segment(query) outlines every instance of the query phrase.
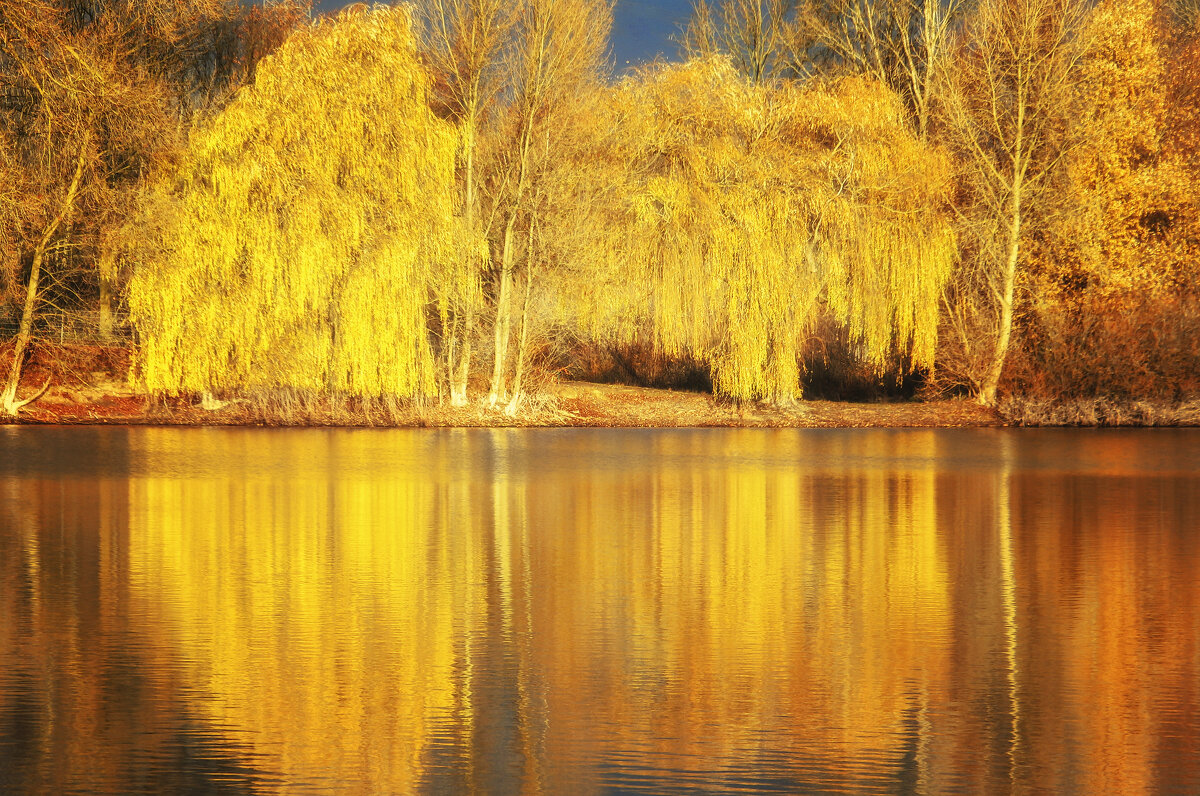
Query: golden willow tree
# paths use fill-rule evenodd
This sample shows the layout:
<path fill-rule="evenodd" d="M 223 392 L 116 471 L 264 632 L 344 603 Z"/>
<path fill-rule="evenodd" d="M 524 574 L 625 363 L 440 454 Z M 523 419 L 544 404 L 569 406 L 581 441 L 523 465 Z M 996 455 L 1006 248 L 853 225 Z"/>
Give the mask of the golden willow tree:
<path fill-rule="evenodd" d="M 693 355 L 709 364 L 716 393 L 739 399 L 787 401 L 800 397 L 801 350 L 824 312 L 845 325 L 862 359 L 880 374 L 893 364 L 897 353 L 910 356 L 913 366 L 932 365 L 936 340 L 939 297 L 957 251 L 947 213 L 949 185 L 947 164 L 913 135 L 898 98 L 884 86 L 863 78 L 846 79 L 822 88 L 755 86 L 720 57 L 653 69 L 614 88 L 609 111 L 616 118 L 596 124 L 598 130 L 619 130 L 602 159 L 624 183 L 620 188 L 597 188 L 598 196 L 619 197 L 619 209 L 599 198 L 589 204 L 596 228 L 605 230 L 591 245 L 610 254 L 591 281 L 608 287 L 583 293 L 576 314 L 590 319 L 591 333 L 627 343 L 648 332 L 664 356 Z"/>
<path fill-rule="evenodd" d="M 196 133 L 167 194 L 149 202 L 141 262 L 129 289 L 130 314 L 142 341 L 136 362 L 146 389 L 165 393 L 293 390 L 354 397 L 416 397 L 436 392 L 435 363 L 426 309 L 456 272 L 450 252 L 456 137 L 453 127 L 433 117 L 427 105 L 428 78 L 416 59 L 408 11 L 401 7 L 349 12 L 297 32 L 258 68 L 254 86 L 243 89 L 211 126 Z"/>

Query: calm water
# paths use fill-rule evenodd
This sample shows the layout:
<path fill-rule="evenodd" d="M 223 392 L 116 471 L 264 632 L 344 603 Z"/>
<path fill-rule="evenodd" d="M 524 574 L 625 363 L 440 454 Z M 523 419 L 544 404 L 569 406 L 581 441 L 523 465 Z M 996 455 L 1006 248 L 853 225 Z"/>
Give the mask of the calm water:
<path fill-rule="evenodd" d="M 0 428 L 0 791 L 8 792 L 567 793 L 689 791 L 1200 793 L 1200 431 L 784 430 L 313 431 Z"/>

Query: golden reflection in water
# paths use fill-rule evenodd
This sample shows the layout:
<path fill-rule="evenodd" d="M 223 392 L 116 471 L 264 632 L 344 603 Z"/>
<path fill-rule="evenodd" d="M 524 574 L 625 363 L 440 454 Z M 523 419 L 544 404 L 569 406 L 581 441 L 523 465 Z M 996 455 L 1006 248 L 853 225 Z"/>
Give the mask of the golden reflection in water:
<path fill-rule="evenodd" d="M 128 548 L 125 481 L 109 479 L 23 479 L 0 476 L 0 790 L 13 793 L 121 792 L 131 782 L 148 780 L 127 750 L 137 749 L 143 759 L 169 760 L 181 726 L 177 716 L 164 716 L 156 707 L 170 705 L 180 686 L 158 651 L 147 645 L 133 651 L 127 643 L 137 630 L 128 610 L 124 565 Z M 138 670 L 155 671 L 155 676 L 130 674 L 134 659 Z M 112 710 L 114 700 L 133 710 Z M 136 685 L 137 696 L 121 692 Z"/>
<path fill-rule="evenodd" d="M 1025 718 L 1029 769 L 1047 779 L 1068 755 L 1083 761 L 1072 779 L 1059 781 L 1080 792 L 1130 794 L 1197 791 L 1200 786 L 1200 740 L 1196 734 L 1200 712 L 1200 527 L 1200 495 L 1195 478 L 1087 477 L 1064 483 L 1024 474 L 1014 479 L 1014 526 L 1022 529 L 1024 540 L 1016 567 L 1026 580 L 1018 607 L 1022 638 L 1023 689 L 1040 704 L 1036 715 Z M 1113 461 L 1122 461 L 1121 438 L 1106 441 Z"/>
<path fill-rule="evenodd" d="M 511 432 L 461 436 L 445 450 L 423 450 L 420 469 L 341 471 L 345 463 L 369 461 L 380 453 L 378 436 L 252 437 L 228 437 L 218 460 L 291 459 L 325 463 L 288 480 L 252 467 L 201 479 L 145 478 L 130 484 L 132 593 L 161 606 L 171 637 L 212 699 L 204 704 L 213 722 L 241 729 L 267 767 L 294 781 L 314 783 L 335 772 L 372 790 L 410 791 L 440 776 L 468 776 L 505 753 L 522 761 L 518 769 L 488 772 L 528 787 L 598 789 L 602 772 L 586 761 L 635 754 L 639 766 L 719 779 L 735 767 L 806 765 L 862 773 L 905 756 L 907 715 L 927 711 L 949 675 L 951 625 L 946 564 L 937 530 L 934 470 L 812 474 L 779 467 L 704 465 L 688 436 L 651 436 L 650 458 L 666 466 L 529 472 Z M 753 459 L 771 454 L 772 436 L 753 433 L 739 440 L 739 452 Z M 497 465 L 489 478 L 468 466 L 471 448 Z M 913 762 L 921 778 L 930 775 L 927 737 Z M 933 447 L 934 436 L 909 435 L 903 445 Z M 773 759 L 753 760 L 769 737 Z M 279 451 L 250 451 L 242 444 L 286 447 Z M 448 746 L 463 759 L 446 763 Z"/>
<path fill-rule="evenodd" d="M 144 460 L 184 464 L 94 486 L 98 518 L 73 518 L 84 529 L 66 541 L 55 484 L 0 477 L 7 530 L 0 538 L 0 667 L 28 669 L 44 711 L 39 737 L 47 760 L 63 747 L 116 780 L 137 774 L 113 747 L 137 742 L 144 713 L 113 735 L 95 671 L 111 664 L 112 650 L 94 640 L 96 626 L 141 637 L 138 665 L 173 672 L 153 682 L 164 704 L 178 701 L 259 771 L 276 773 L 286 790 L 315 786 L 364 792 L 488 790 L 563 793 L 688 784 L 720 789 L 846 786 L 854 790 L 1156 792 L 1166 783 L 1200 783 L 1196 719 L 1200 706 L 1200 542 L 1191 527 L 1200 510 L 1195 478 L 1024 471 L 1012 436 L 980 437 L 987 464 L 954 473 L 937 467 L 959 445 L 942 432 L 539 434 L 520 432 L 211 433 L 198 442 L 195 433 L 158 431 L 139 439 Z M 94 580 L 64 603 L 54 594 Z"/>

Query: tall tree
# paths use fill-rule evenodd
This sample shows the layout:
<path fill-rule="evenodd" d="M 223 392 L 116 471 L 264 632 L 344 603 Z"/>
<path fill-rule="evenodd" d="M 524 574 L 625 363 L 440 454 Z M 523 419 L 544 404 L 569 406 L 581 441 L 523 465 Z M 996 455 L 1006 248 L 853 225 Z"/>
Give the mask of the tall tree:
<path fill-rule="evenodd" d="M 1105 0 L 1090 13 L 1085 34 L 1090 45 L 1080 63 L 1071 133 L 1074 143 L 1055 186 L 1057 198 L 1045 228 L 1030 246 L 1031 344 L 1047 370 L 1043 383 L 1058 393 L 1081 392 L 1102 394 L 1168 392 L 1183 378 L 1178 369 L 1163 366 L 1186 353 L 1176 351 L 1169 328 L 1185 325 L 1175 306 L 1196 288 L 1198 226 L 1195 183 L 1187 168 L 1186 151 L 1171 145 L 1167 135 L 1170 83 L 1163 55 L 1165 38 L 1151 0 Z"/>
<path fill-rule="evenodd" d="M 594 161 L 598 179 L 605 172 L 622 181 L 617 188 L 597 184 L 592 201 L 580 203 L 595 217 L 592 249 L 608 254 L 595 262 L 586 289 L 573 296 L 574 313 L 595 336 L 620 343 L 647 338 L 667 357 L 691 356 L 709 365 L 717 393 L 734 399 L 788 402 L 800 397 L 800 349 L 824 314 L 844 325 L 864 361 L 879 372 L 890 365 L 895 352 L 907 353 L 918 366 L 932 363 L 937 325 L 938 299 L 954 258 L 955 242 L 948 215 L 949 175 L 946 162 L 912 134 L 896 95 L 867 78 L 846 79 L 826 89 L 754 85 L 728 61 L 719 57 L 652 70 L 613 89 L 610 119 L 599 119 L 595 129 L 620 131 Z"/>
<path fill-rule="evenodd" d="M 18 205 L 15 217 L 10 213 L 10 237 L 15 239 L 15 263 L 9 267 L 10 273 L 21 273 L 23 283 L 15 291 L 19 298 L 19 320 L 12 357 L 0 394 L 0 414 L 14 415 L 41 393 L 21 400 L 18 395 L 25 359 L 32 341 L 35 317 L 44 302 L 47 256 L 59 242 L 64 226 L 76 211 L 79 200 L 101 181 L 98 168 L 96 122 L 110 115 L 113 109 L 138 98 L 117 73 L 118 59 L 103 46 L 106 40 L 76 31 L 62 6 L 42 0 L 1 0 L 0 5 L 0 86 L 7 101 L 0 118 L 3 125 L 9 167 L 20 172 L 20 189 L 32 195 Z"/>
<path fill-rule="evenodd" d="M 338 19 L 305 27 L 260 64 L 253 87 L 243 90 L 212 124 L 196 133 L 181 168 L 146 209 L 138 267 L 130 287 L 130 312 L 143 343 L 136 362 L 143 385 L 155 392 L 234 392 L 292 390 L 329 395 L 387 399 L 433 395 L 437 385 L 426 308 L 450 250 L 456 134 L 452 126 L 434 117 L 428 105 L 429 79 L 418 61 L 407 8 L 379 6 L 369 11 L 345 11 Z"/>
<path fill-rule="evenodd" d="M 1018 282 L 1024 262 L 1022 244 L 1032 218 L 1037 219 L 1045 194 L 1070 147 L 1066 129 L 1072 108 L 1080 60 L 1086 48 L 1082 35 L 1086 7 L 1078 0 L 983 0 L 970 18 L 956 47 L 953 67 L 946 72 L 943 99 L 948 140 L 956 150 L 963 167 L 964 184 L 970 194 L 968 254 L 958 277 L 950 315 L 966 350 L 981 346 L 978 370 L 970 374 L 980 403 L 993 405 L 1010 348 L 1018 305 Z M 986 341 L 978 340 L 967 325 L 984 318 Z"/>
<path fill-rule="evenodd" d="M 433 75 L 435 102 L 461 130 L 460 167 L 462 198 L 456 242 L 460 253 L 451 261 L 458 272 L 454 278 L 442 281 L 452 291 L 438 297 L 442 331 L 442 355 L 452 406 L 466 405 L 476 320 L 482 297 L 480 277 L 489 260 L 487 242 L 491 230 L 483 215 L 479 186 L 479 141 L 503 82 L 502 56 L 509 47 L 519 5 L 505 0 L 422 0 L 414 5 L 421 25 L 422 54 Z"/>
<path fill-rule="evenodd" d="M 502 222 L 497 245 L 499 251 L 495 304 L 493 365 L 488 403 L 494 407 L 503 402 L 515 411 L 521 396 L 510 391 L 510 355 L 515 307 L 514 278 L 520 257 L 519 224 L 531 225 L 529 200 L 538 170 L 538 157 L 555 157 L 555 113 L 571 104 L 575 95 L 602 77 L 613 11 L 609 0 L 525 0 L 517 19 L 516 41 L 509 65 L 511 82 L 507 140 L 511 142 L 500 155 L 501 165 L 495 199 Z"/>
<path fill-rule="evenodd" d="M 20 293 L 20 318 L 13 359 L 3 393 L 5 411 L 16 412 L 25 402 L 16 399 L 23 362 L 32 341 L 38 313 L 52 304 L 71 310 L 97 306 L 101 338 L 112 336 L 117 263 L 126 217 L 144 177 L 164 154 L 176 148 L 182 136 L 180 120 L 193 119 L 198 108 L 193 77 L 198 74 L 216 75 L 204 31 L 221 26 L 226 18 L 251 15 L 233 0 L 183 0 L 176 2 L 129 0 L 0 0 L 0 81 L 6 101 L 0 112 L 14 177 L 19 181 L 24 198 L 15 204 L 4 265 L 9 295 Z M 281 10 L 301 8 L 290 0 L 262 8 L 257 15 L 280 16 Z"/>

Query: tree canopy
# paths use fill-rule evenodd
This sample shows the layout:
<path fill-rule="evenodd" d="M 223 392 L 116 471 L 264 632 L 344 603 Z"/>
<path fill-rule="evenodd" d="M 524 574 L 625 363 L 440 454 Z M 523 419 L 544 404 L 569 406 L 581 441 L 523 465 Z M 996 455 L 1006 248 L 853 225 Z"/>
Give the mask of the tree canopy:
<path fill-rule="evenodd" d="M 595 126 L 622 131 L 608 156 L 623 184 L 604 193 L 620 198 L 619 218 L 596 222 L 625 230 L 607 241 L 612 257 L 605 275 L 616 294 L 595 293 L 588 312 L 601 316 L 591 326 L 620 338 L 644 332 L 632 319 L 644 319 L 656 345 L 669 357 L 686 351 L 710 364 L 715 391 L 733 398 L 787 400 L 800 396 L 800 347 L 824 312 L 846 326 L 865 361 L 882 371 L 896 352 L 908 353 L 916 365 L 931 365 L 936 345 L 939 294 L 955 257 L 955 240 L 948 214 L 949 185 L 944 162 L 912 133 L 896 95 L 872 80 L 851 78 L 820 87 L 754 85 L 721 56 L 654 69 L 615 88 L 609 111 L 618 117 Z M 642 295 L 628 297 L 628 285 L 645 285 Z"/>
<path fill-rule="evenodd" d="M 431 395 L 436 389 L 426 307 L 437 281 L 449 273 L 456 129 L 434 117 L 427 106 L 428 80 L 417 60 L 407 9 L 379 7 L 304 27 L 259 66 L 256 78 L 213 122 L 195 133 L 174 183 L 146 203 L 147 227 L 156 231 L 140 264 L 129 290 L 130 315 L 142 338 L 137 367 L 147 388 L 168 393 L 285 388 L 362 397 Z"/>

